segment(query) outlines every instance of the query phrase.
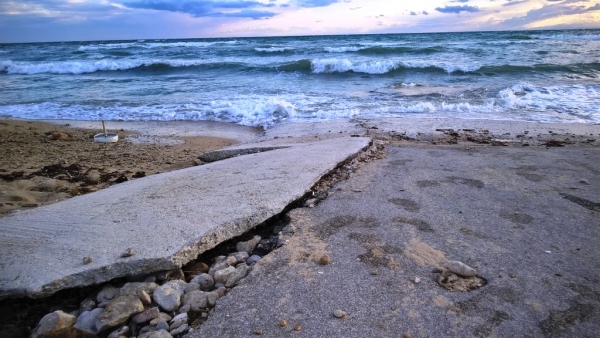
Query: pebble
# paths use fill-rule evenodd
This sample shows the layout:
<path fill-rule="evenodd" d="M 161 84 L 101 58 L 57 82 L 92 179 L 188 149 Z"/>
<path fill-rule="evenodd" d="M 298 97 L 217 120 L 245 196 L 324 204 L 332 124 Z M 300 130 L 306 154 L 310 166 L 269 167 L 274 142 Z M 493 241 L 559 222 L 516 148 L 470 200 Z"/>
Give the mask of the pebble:
<path fill-rule="evenodd" d="M 96 295 L 96 299 L 98 303 L 102 303 L 107 302 L 115 298 L 120 295 L 120 290 L 117 288 L 111 285 L 107 285 L 102 288 L 102 290 Z"/>
<path fill-rule="evenodd" d="M 203 273 L 199 275 L 198 275 L 191 280 L 190 283 L 196 283 L 199 285 L 199 289 L 203 291 L 210 291 L 214 286 L 215 282 L 213 276 L 207 273 Z"/>
<path fill-rule="evenodd" d="M 247 241 L 243 242 L 238 242 L 236 246 L 236 249 L 238 252 L 243 251 L 247 252 L 251 252 L 261 240 L 261 236 L 255 236 L 255 237 Z"/>
<path fill-rule="evenodd" d="M 161 321 L 163 321 L 168 322 L 172 320 L 172 318 L 170 315 L 161 312 L 159 315 L 159 317 L 154 319 L 150 321 L 150 325 L 156 325 Z"/>
<path fill-rule="evenodd" d="M 301 329 L 302 329 L 300 325 L 298 325 L 298 324 L 294 326 L 293 330 L 296 331 L 301 331 Z"/>
<path fill-rule="evenodd" d="M 140 324 L 151 321 L 151 320 L 159 317 L 160 312 L 158 308 L 154 307 L 144 311 L 136 315 L 131 318 L 131 321 L 136 324 Z"/>
<path fill-rule="evenodd" d="M 152 301 L 151 298 L 147 292 L 143 290 L 139 290 L 137 293 L 137 295 L 141 302 L 145 305 L 150 305 Z"/>
<path fill-rule="evenodd" d="M 236 258 L 236 263 L 241 263 L 246 261 L 249 257 L 249 256 L 248 252 L 236 252 L 231 254 L 228 256 L 232 256 Z"/>
<path fill-rule="evenodd" d="M 185 324 L 187 324 L 188 320 L 188 316 L 187 313 L 183 313 L 176 316 L 171 320 L 170 330 L 173 330 Z"/>
<path fill-rule="evenodd" d="M 419 284 L 421 281 L 419 277 L 415 277 L 414 280 L 414 282 L 415 284 Z"/>
<path fill-rule="evenodd" d="M 475 269 L 474 269 L 463 263 L 459 261 L 449 261 L 446 266 L 450 271 L 456 274 L 461 276 L 468 277 L 475 276 L 476 272 Z"/>
<path fill-rule="evenodd" d="M 132 257 L 132 256 L 136 255 L 137 251 L 133 248 L 129 248 L 125 250 L 121 255 L 122 258 Z"/>
<path fill-rule="evenodd" d="M 323 265 L 327 265 L 331 263 L 331 260 L 329 256 L 327 255 L 323 255 L 319 260 L 319 264 Z"/>
<path fill-rule="evenodd" d="M 582 179 L 581 178 L 580 183 L 588 185 L 590 184 L 588 180 L 586 179 Z"/>
<path fill-rule="evenodd" d="M 286 327 L 287 325 L 287 321 L 283 320 L 282 319 L 279 323 L 280 326 L 282 327 Z"/>
<path fill-rule="evenodd" d="M 181 334 L 187 330 L 188 328 L 188 324 L 184 324 L 178 328 L 170 331 L 170 334 L 174 336 L 177 335 Z"/>
<path fill-rule="evenodd" d="M 257 329 L 252 332 L 256 335 L 263 335 L 263 331 L 261 330 L 260 330 Z"/>
<path fill-rule="evenodd" d="M 167 330 L 168 332 L 169 326 L 166 321 L 162 320 L 156 324 L 156 329 L 159 330 Z"/>
<path fill-rule="evenodd" d="M 46 315 L 42 318 L 37 326 L 33 331 L 30 338 L 37 338 L 45 333 L 65 328 L 71 327 L 76 321 L 76 317 L 59 310 L 54 312 L 53 312 Z"/>
<path fill-rule="evenodd" d="M 82 312 L 86 311 L 90 311 L 96 308 L 96 302 L 94 302 L 94 300 L 90 298 L 86 298 L 88 299 L 83 300 L 80 305 L 80 311 Z"/>
<path fill-rule="evenodd" d="M 89 256 L 87 256 L 83 258 L 83 264 L 87 265 L 88 264 L 92 263 L 92 258 Z"/>
<path fill-rule="evenodd" d="M 98 318 L 96 325 L 97 331 L 103 331 L 109 328 L 115 327 L 126 322 L 130 317 L 143 311 L 144 311 L 144 306 L 137 296 L 119 296 L 110 302 L 103 313 Z M 158 308 L 153 313 L 159 314 Z"/>
<path fill-rule="evenodd" d="M 160 305 L 162 309 L 169 312 L 178 309 L 181 303 L 181 298 L 184 292 L 186 284 L 184 281 L 178 280 L 174 280 L 168 282 L 163 285 L 156 288 L 153 293 L 153 298 L 156 303 Z"/>
<path fill-rule="evenodd" d="M 128 326 L 124 326 L 114 331 L 106 337 L 109 338 L 118 338 L 124 336 L 126 337 L 129 336 L 129 328 Z"/>
<path fill-rule="evenodd" d="M 347 314 L 343 311 L 338 309 L 333 311 L 333 315 L 337 318 L 344 318 L 346 315 Z"/>
<path fill-rule="evenodd" d="M 252 255 L 246 260 L 246 264 L 249 266 L 251 266 L 256 263 L 262 259 L 262 257 L 258 255 Z"/>
<path fill-rule="evenodd" d="M 87 332 L 93 334 L 97 334 L 98 330 L 96 327 L 96 322 L 98 318 L 105 310 L 102 308 L 97 308 L 91 311 L 86 311 L 80 314 L 77 318 L 76 322 L 73 327 Z"/>

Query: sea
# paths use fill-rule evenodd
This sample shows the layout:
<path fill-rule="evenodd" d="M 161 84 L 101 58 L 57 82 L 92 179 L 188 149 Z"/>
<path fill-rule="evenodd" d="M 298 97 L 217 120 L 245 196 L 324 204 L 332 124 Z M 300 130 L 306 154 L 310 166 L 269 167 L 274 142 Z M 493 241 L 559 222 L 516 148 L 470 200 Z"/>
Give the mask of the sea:
<path fill-rule="evenodd" d="M 280 124 L 356 118 L 441 118 L 510 120 L 598 124 L 600 120 L 600 30 L 561 30 L 557 31 L 529 31 L 319 36 L 109 41 L 85 41 L 14 44 L 0 44 L 0 116 L 29 119 L 117 120 L 135 121 L 202 120 L 227 122 L 267 129 Z"/>

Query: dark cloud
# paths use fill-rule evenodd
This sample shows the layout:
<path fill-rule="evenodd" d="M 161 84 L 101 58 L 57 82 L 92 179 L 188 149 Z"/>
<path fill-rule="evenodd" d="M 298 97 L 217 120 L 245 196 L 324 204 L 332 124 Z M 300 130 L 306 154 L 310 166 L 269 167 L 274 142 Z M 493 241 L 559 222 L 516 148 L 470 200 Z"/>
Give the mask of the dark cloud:
<path fill-rule="evenodd" d="M 296 5 L 300 7 L 325 7 L 335 3 L 340 2 L 340 0 L 296 0 Z"/>
<path fill-rule="evenodd" d="M 416 12 L 412 11 L 409 13 L 409 15 L 414 16 L 418 15 L 417 14 Z"/>
<path fill-rule="evenodd" d="M 474 6 L 462 5 L 464 6 L 452 6 L 438 7 L 434 9 L 437 11 L 443 13 L 453 13 L 458 14 L 462 12 L 479 12 L 480 10 L 478 7 Z"/>
<path fill-rule="evenodd" d="M 422 11 L 422 14 L 424 15 L 428 15 L 430 14 L 426 11 Z"/>
<path fill-rule="evenodd" d="M 164 11 L 187 13 L 195 17 L 247 17 L 255 19 L 266 18 L 276 15 L 276 13 L 258 10 L 255 8 L 270 7 L 277 6 L 271 2 L 266 4 L 255 1 L 245 1 L 241 0 L 225 1 L 202 0 L 182 1 L 156 0 L 139 0 L 135 1 L 124 2 L 123 5 L 129 8 L 150 9 Z M 223 12 L 222 9 L 231 10 L 235 12 Z"/>

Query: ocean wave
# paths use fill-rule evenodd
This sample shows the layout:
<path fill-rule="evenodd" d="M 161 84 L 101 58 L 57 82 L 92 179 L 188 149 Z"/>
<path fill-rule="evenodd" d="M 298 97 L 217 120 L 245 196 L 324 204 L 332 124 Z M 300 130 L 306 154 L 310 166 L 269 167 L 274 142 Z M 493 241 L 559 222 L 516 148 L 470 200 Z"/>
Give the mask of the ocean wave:
<path fill-rule="evenodd" d="M 336 53 L 355 52 L 369 47 L 344 46 L 340 47 L 326 47 L 323 49 L 327 52 L 334 53 Z"/>
<path fill-rule="evenodd" d="M 463 65 L 451 64 L 440 62 L 414 61 L 393 61 L 389 60 L 369 61 L 356 62 L 346 59 L 341 59 L 333 58 L 331 59 L 319 59 L 311 61 L 311 66 L 312 72 L 317 74 L 322 73 L 342 73 L 349 72 L 373 74 L 385 74 L 404 69 L 413 69 L 417 68 L 424 69 L 428 68 L 433 69 L 442 70 L 449 74 L 457 72 L 472 72 L 481 68 L 477 65 Z"/>
<path fill-rule="evenodd" d="M 555 34 L 553 35 L 542 35 L 538 38 L 543 39 L 565 40 L 600 40 L 600 34 L 579 35 L 575 34 Z"/>
<path fill-rule="evenodd" d="M 158 48 L 188 47 L 189 48 L 205 48 L 221 44 L 226 45 L 231 44 L 231 45 L 240 43 L 236 40 L 203 42 L 197 41 L 186 41 L 164 42 L 146 42 L 142 40 L 135 42 L 111 43 L 92 44 L 90 45 L 83 45 L 78 48 L 79 51 L 91 51 L 107 49 L 116 49 L 139 48 L 149 49 Z"/>
<path fill-rule="evenodd" d="M 359 54 L 372 55 L 404 54 L 432 54 L 442 52 L 446 50 L 446 48 L 442 46 L 438 46 L 422 47 L 418 48 L 402 46 L 390 45 L 392 46 L 363 46 L 359 47 L 355 46 L 329 47 L 324 48 L 325 51 L 331 53 L 338 53 L 355 52 Z"/>
<path fill-rule="evenodd" d="M 267 47 L 263 48 L 261 47 L 257 47 L 253 49 L 258 52 L 271 53 L 279 53 L 286 52 L 294 50 L 294 48 L 290 47 Z"/>
<path fill-rule="evenodd" d="M 136 106 L 96 106 L 76 104 L 72 105 L 46 102 L 44 103 L 0 106 L 0 116 L 8 116 L 17 118 L 36 119 L 111 120 L 140 121 L 159 121 L 182 120 L 211 121 L 227 122 L 267 129 L 277 124 L 294 118 L 296 114 L 295 105 L 283 99 L 276 97 L 255 97 L 229 101 L 225 100 L 202 103 L 168 104 Z"/>

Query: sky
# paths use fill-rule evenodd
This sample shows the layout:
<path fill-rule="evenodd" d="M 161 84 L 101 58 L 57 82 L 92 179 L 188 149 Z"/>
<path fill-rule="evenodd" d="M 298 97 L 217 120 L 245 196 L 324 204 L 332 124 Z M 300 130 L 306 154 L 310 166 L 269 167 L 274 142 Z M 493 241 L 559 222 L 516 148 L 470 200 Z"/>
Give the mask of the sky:
<path fill-rule="evenodd" d="M 429 0 L 411 1 L 389 0 L 16 0 L 0 0 L 0 42 L 29 42 L 187 38 L 317 35 L 332 34 L 358 34 L 514 30 L 545 29 L 600 28 L 600 0 Z"/>

